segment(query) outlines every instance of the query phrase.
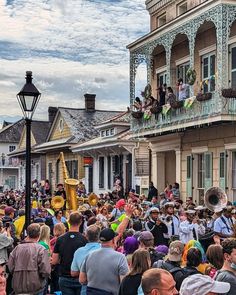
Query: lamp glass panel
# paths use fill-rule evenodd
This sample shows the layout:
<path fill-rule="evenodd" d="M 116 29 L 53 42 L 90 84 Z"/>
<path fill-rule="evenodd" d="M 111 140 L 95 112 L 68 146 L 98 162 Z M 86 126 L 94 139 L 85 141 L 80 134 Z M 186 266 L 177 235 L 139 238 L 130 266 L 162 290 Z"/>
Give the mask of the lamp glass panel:
<path fill-rule="evenodd" d="M 20 94 L 22 95 L 19 95 L 21 104 L 24 111 L 26 111 L 30 112 L 34 111 L 35 105 L 36 107 L 37 98 L 38 98 L 37 96 L 27 95 L 26 94 L 24 95 Z"/>

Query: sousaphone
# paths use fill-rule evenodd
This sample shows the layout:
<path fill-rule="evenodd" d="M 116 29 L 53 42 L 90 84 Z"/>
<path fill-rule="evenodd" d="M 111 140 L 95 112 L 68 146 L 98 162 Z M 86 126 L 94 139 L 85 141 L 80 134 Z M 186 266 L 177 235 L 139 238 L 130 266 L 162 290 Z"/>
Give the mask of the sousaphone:
<path fill-rule="evenodd" d="M 210 187 L 206 192 L 204 197 L 204 201 L 207 208 L 211 211 L 215 212 L 219 212 L 224 208 L 227 206 L 227 196 L 223 189 L 222 189 L 218 187 Z"/>

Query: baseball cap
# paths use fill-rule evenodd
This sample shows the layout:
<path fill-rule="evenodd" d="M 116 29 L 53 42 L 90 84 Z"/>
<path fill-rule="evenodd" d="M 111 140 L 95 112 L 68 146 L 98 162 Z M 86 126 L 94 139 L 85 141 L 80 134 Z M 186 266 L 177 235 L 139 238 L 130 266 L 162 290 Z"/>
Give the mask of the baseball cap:
<path fill-rule="evenodd" d="M 174 208 L 175 204 L 174 202 L 166 202 L 164 205 L 165 208 L 172 206 L 173 206 Z"/>
<path fill-rule="evenodd" d="M 13 207 L 9 206 L 4 209 L 5 215 L 9 215 L 14 212 L 15 212 L 15 209 Z"/>
<path fill-rule="evenodd" d="M 120 199 L 116 204 L 116 208 L 121 208 L 119 207 L 125 206 L 126 203 L 124 199 Z"/>
<path fill-rule="evenodd" d="M 111 240 L 115 238 L 118 234 L 111 229 L 110 228 L 107 228 L 103 229 L 100 233 L 100 241 L 105 242 L 111 241 Z"/>
<path fill-rule="evenodd" d="M 141 241 L 144 240 L 148 241 L 146 240 L 150 240 L 154 239 L 154 238 L 153 234 L 149 231 L 142 231 L 139 236 L 139 240 Z"/>
<path fill-rule="evenodd" d="M 184 212 L 187 214 L 195 214 L 196 212 L 197 211 L 193 210 L 190 209 Z"/>
<path fill-rule="evenodd" d="M 159 209 L 156 207 L 151 207 L 149 211 L 149 213 L 151 213 L 158 212 L 159 214 Z"/>
<path fill-rule="evenodd" d="M 206 295 L 210 292 L 214 292 L 218 294 L 225 294 L 229 292 L 230 288 L 230 284 L 226 282 L 215 281 L 210 277 L 206 275 L 199 274 L 195 274 L 190 276 L 185 279 L 184 280 L 181 286 L 180 293 L 180 295 Z"/>
<path fill-rule="evenodd" d="M 169 245 L 168 257 L 170 261 L 174 261 L 176 262 L 181 261 L 183 252 L 184 250 L 184 244 L 180 241 L 176 240 L 176 241 L 171 242 L 170 247 Z"/>

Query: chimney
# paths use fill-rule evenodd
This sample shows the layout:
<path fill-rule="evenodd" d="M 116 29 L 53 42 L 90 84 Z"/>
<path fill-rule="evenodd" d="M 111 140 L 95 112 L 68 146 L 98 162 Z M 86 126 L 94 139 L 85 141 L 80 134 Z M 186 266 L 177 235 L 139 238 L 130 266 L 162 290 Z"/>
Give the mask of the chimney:
<path fill-rule="evenodd" d="M 49 107 L 48 110 L 48 118 L 50 123 L 52 123 L 56 115 L 58 108 L 56 107 Z"/>
<path fill-rule="evenodd" d="M 85 100 L 85 109 L 88 113 L 89 112 L 95 111 L 95 102 L 96 94 L 84 94 Z"/>

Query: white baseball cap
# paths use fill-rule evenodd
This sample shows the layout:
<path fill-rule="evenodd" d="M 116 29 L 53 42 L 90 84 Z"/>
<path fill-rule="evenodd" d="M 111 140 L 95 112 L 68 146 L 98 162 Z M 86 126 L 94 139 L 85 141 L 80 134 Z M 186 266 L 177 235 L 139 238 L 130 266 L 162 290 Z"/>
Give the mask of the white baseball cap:
<path fill-rule="evenodd" d="M 215 281 L 210 277 L 206 275 L 199 274 L 195 274 L 190 276 L 185 279 L 184 280 L 181 286 L 179 295 L 206 295 L 210 292 L 214 292 L 218 294 L 221 294 L 228 293 L 231 287 L 229 283 L 225 282 Z"/>

